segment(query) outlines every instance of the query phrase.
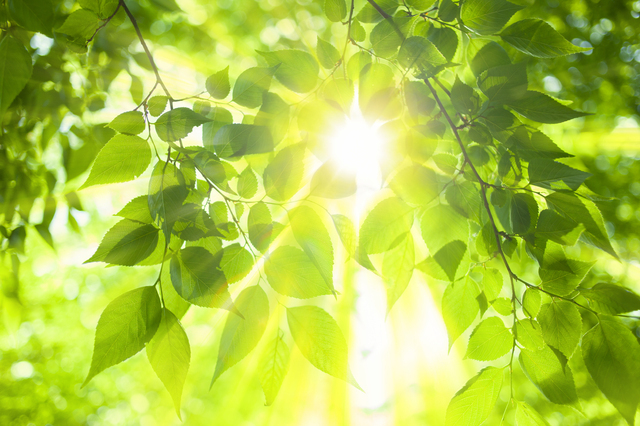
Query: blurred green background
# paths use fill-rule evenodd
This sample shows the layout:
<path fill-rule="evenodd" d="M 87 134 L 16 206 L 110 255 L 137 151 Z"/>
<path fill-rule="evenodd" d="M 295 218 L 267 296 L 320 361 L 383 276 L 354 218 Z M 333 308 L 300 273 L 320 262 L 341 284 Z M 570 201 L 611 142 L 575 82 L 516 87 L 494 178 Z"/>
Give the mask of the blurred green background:
<path fill-rule="evenodd" d="M 106 371 L 81 388 L 90 363 L 94 332 L 99 315 L 110 300 L 126 291 L 155 281 L 157 268 L 84 265 L 107 230 L 117 221 L 112 215 L 146 188 L 144 177 L 135 182 L 81 191 L 78 209 L 59 201 L 51 228 L 55 250 L 38 233 L 28 230 L 23 253 L 19 247 L 3 251 L 0 267 L 2 290 L 0 305 L 0 425 L 180 425 L 169 396 L 142 353 Z M 183 398 L 184 425 L 441 425 L 449 399 L 481 365 L 463 358 L 464 337 L 447 353 L 447 336 L 439 311 L 443 286 L 418 273 L 392 313 L 385 321 L 385 293 L 379 278 L 348 264 L 342 268 L 342 296 L 327 306 L 349 339 L 353 372 L 366 394 L 312 368 L 297 350 L 293 350 L 289 373 L 273 406 L 265 407 L 257 373 L 258 356 L 249 357 L 224 374 L 210 391 L 208 387 L 214 367 L 224 313 L 192 308 L 182 320 L 192 345 L 192 360 Z M 575 163 L 594 175 L 586 185 L 604 198 L 598 203 L 621 262 L 601 256 L 584 285 L 602 281 L 619 283 L 639 290 L 640 216 L 640 53 L 639 34 L 640 1 L 542 0 L 531 2 L 525 13 L 545 19 L 575 44 L 595 48 L 589 53 L 537 63 L 530 71 L 531 86 L 541 88 L 595 115 L 544 129 L 560 147 L 577 156 Z M 49 193 L 60 201 L 80 187 L 88 164 L 78 164 L 79 151 L 95 149 L 106 137 L 102 126 L 119 112 L 130 109 L 152 85 L 148 65 L 129 23 L 101 31 L 88 55 L 76 55 L 43 35 L 34 35 L 30 42 L 37 54 L 36 70 L 57 85 L 36 82 L 23 101 L 58 133 L 46 141 L 32 141 L 25 126 L 25 162 L 19 172 L 0 166 L 18 179 L 33 181 L 33 192 L 21 194 L 21 213 L 37 217 L 46 211 L 40 184 L 50 174 L 57 178 Z M 175 96 L 192 95 L 209 74 L 230 65 L 232 78 L 257 63 L 254 49 L 312 48 L 318 35 L 340 44 L 345 30 L 341 24 L 331 24 L 324 18 L 320 0 L 217 0 L 141 0 L 129 3 Z M 551 424 L 622 425 L 622 421 L 594 385 L 583 366 L 572 366 L 585 417 L 576 410 L 548 403 L 517 369 L 515 375 L 517 394 L 545 415 Z M 260 354 L 281 320 L 283 308 L 271 299 L 272 320 L 255 354 Z M 506 389 L 488 424 L 499 424 L 509 395 Z M 516 269 L 523 277 L 537 275 L 523 252 Z M 597 258 L 590 246 L 571 247 L 573 257 Z M 74 0 L 55 2 L 59 15 L 74 9 Z M 55 67 L 63 58 L 66 67 Z"/>

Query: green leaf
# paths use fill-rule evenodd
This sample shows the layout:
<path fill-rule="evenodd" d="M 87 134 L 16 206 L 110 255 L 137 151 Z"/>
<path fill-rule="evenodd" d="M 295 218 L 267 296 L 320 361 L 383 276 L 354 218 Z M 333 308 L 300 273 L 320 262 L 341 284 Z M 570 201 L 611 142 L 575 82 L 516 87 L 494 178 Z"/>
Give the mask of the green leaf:
<path fill-rule="evenodd" d="M 411 20 L 405 17 L 400 17 L 398 18 L 393 18 L 393 23 L 386 19 L 377 24 L 371 31 L 370 38 L 372 49 L 377 55 L 384 58 L 388 58 L 394 55 L 398 50 L 404 39 L 404 30 Z"/>
<path fill-rule="evenodd" d="M 149 112 L 153 117 L 157 117 L 161 115 L 164 111 L 168 102 L 168 96 L 153 96 L 148 100 L 147 104 Z"/>
<path fill-rule="evenodd" d="M 503 382 L 503 369 L 492 367 L 487 367 L 482 370 L 474 377 L 468 381 L 462 389 L 460 389 L 452 399 L 447 408 L 445 422 L 445 426 L 478 426 L 484 422 L 489 416 L 498 399 Z"/>
<path fill-rule="evenodd" d="M 584 230 L 584 225 L 576 223 L 572 220 L 563 217 L 552 210 L 546 209 L 540 212 L 540 214 L 535 232 L 537 237 L 548 239 L 562 245 L 574 245 Z"/>
<path fill-rule="evenodd" d="M 161 311 L 160 300 L 155 288 L 151 286 L 145 286 L 128 292 L 118 297 L 108 304 L 103 312 L 97 324 L 93 355 L 90 370 L 82 386 L 84 386 L 96 375 L 102 371 L 125 360 L 139 352 L 155 334 L 161 319 Z"/>
<path fill-rule="evenodd" d="M 518 193 L 513 195 L 510 205 L 511 215 L 511 221 L 513 232 L 522 235 L 527 233 L 536 228 L 535 227 L 537 222 L 538 210 L 538 206 L 536 201 L 531 194 L 523 193 Z"/>
<path fill-rule="evenodd" d="M 483 223 L 481 216 L 482 202 L 480 198 L 479 191 L 473 183 L 469 181 L 464 181 L 461 183 L 457 183 L 448 187 L 445 193 L 445 197 L 450 206 L 454 208 L 456 212 L 465 217 L 478 223 Z"/>
<path fill-rule="evenodd" d="M 456 78 L 451 90 L 451 101 L 456 111 L 462 114 L 471 115 L 475 114 L 479 110 L 481 102 L 479 95 L 475 92 L 473 88 L 463 83 L 456 74 Z"/>
<path fill-rule="evenodd" d="M 516 323 L 516 335 L 518 342 L 528 349 L 533 350 L 540 350 L 544 348 L 544 340 L 540 324 L 536 321 L 527 317 L 526 319 L 520 320 Z"/>
<path fill-rule="evenodd" d="M 446 27 L 437 28 L 431 25 L 427 33 L 427 37 L 448 61 L 452 61 L 454 58 L 457 51 L 459 41 L 456 31 L 450 28 Z"/>
<path fill-rule="evenodd" d="M 346 16 L 347 8 L 345 0 L 325 0 L 324 5 L 325 14 L 330 21 L 335 22 L 339 22 L 343 20 Z"/>
<path fill-rule="evenodd" d="M 525 292 L 523 296 L 523 310 L 526 315 L 532 318 L 536 317 L 541 307 L 541 292 L 534 288 L 528 288 Z"/>
<path fill-rule="evenodd" d="M 589 289 L 581 289 L 580 294 L 588 300 L 591 308 L 598 312 L 609 315 L 615 315 L 640 310 L 640 296 L 629 289 L 618 285 L 607 283 L 599 283 Z"/>
<path fill-rule="evenodd" d="M 318 369 L 330 375 L 349 383 L 358 389 L 362 390 L 351 373 L 348 364 L 348 352 L 347 343 L 336 321 L 324 310 L 315 306 L 301 306 L 287 309 L 287 319 L 292 336 L 301 353 Z"/>
<path fill-rule="evenodd" d="M 481 361 L 488 361 L 496 359 L 508 353 L 511 349 L 513 345 L 513 337 L 508 329 L 504 325 L 503 321 L 498 317 L 489 317 L 484 320 L 475 328 L 470 337 L 465 358 L 475 359 Z"/>
<path fill-rule="evenodd" d="M 233 123 L 233 116 L 228 110 L 220 107 L 214 107 L 206 116 L 212 120 L 204 124 L 202 130 L 202 134 L 203 144 L 206 149 L 214 153 L 217 147 L 214 144 L 215 137 L 219 130 L 224 127 Z"/>
<path fill-rule="evenodd" d="M 68 35 L 76 39 L 84 39 L 83 42 L 93 36 L 101 24 L 101 19 L 94 13 L 86 9 L 78 9 L 69 15 L 61 27 L 56 30 L 59 32 Z"/>
<path fill-rule="evenodd" d="M 491 302 L 491 307 L 499 314 L 503 316 L 508 316 L 512 315 L 513 311 L 513 307 L 511 303 L 511 300 L 505 297 L 499 297 Z"/>
<path fill-rule="evenodd" d="M 156 247 L 158 242 L 158 229 L 150 224 L 144 224 L 127 219 L 123 219 L 111 228 L 104 237 L 100 245 L 92 257 L 83 263 L 101 261 L 112 264 L 128 266 L 132 266 L 149 257 Z"/>
<path fill-rule="evenodd" d="M 424 206 L 439 196 L 440 190 L 436 173 L 431 169 L 415 163 L 398 172 L 394 177 L 389 184 L 390 188 L 395 192 L 397 196 L 405 202 L 413 205 Z"/>
<path fill-rule="evenodd" d="M 563 366 L 553 350 L 546 345 L 543 350 L 533 351 L 526 349 L 521 350 L 519 359 L 522 367 L 529 380 L 537 387 L 540 392 L 552 402 L 559 404 L 575 404 L 578 400 L 571 370 L 568 365 Z"/>
<path fill-rule="evenodd" d="M 498 35 L 506 42 L 518 50 L 535 57 L 544 58 L 551 58 L 591 50 L 573 45 L 568 41 L 545 21 L 538 19 L 527 19 L 516 22 L 505 29 Z"/>
<path fill-rule="evenodd" d="M 415 264 L 415 251 L 413 238 L 409 232 L 403 241 L 393 249 L 386 252 L 384 254 L 381 272 L 386 284 L 387 300 L 387 315 L 396 302 L 406 289 L 412 277 Z"/>
<path fill-rule="evenodd" d="M 152 154 L 148 143 L 138 136 L 126 135 L 117 135 L 110 139 L 107 143 L 100 151 L 97 156 L 94 164 L 87 179 L 80 189 L 86 188 L 93 185 L 126 182 L 134 179 L 143 173 L 146 169 L 151 161 Z"/>
<path fill-rule="evenodd" d="M 251 243 L 256 249 L 263 253 L 267 250 L 273 238 L 273 222 L 271 214 L 267 205 L 261 201 L 251 206 L 248 217 L 248 232 Z"/>
<path fill-rule="evenodd" d="M 8 0 L 8 9 L 11 17 L 17 24 L 30 31 L 39 32 L 51 36 L 52 28 L 54 21 L 54 12 L 51 0 Z"/>
<path fill-rule="evenodd" d="M 222 158 L 231 158 L 254 154 L 264 153 L 273 151 L 274 145 L 273 139 L 268 128 L 264 126 L 245 124 L 228 124 L 220 128 L 215 135 L 213 142 L 213 146 L 217 155 Z"/>
<path fill-rule="evenodd" d="M 441 0 L 440 5 L 438 9 L 438 18 L 446 22 L 450 22 L 455 20 L 459 15 L 459 7 L 450 0 Z"/>
<path fill-rule="evenodd" d="M 297 93 L 306 93 L 315 88 L 318 78 L 319 66 L 315 59 L 307 52 L 299 50 L 281 50 L 273 52 L 266 52 L 256 51 L 264 57 L 270 67 L 274 67 L 280 64 L 274 74 L 276 79 L 281 82 L 284 86 Z"/>
<path fill-rule="evenodd" d="M 315 196 L 332 199 L 344 198 L 352 195 L 357 191 L 356 178 L 356 174 L 341 167 L 333 161 L 329 160 L 319 168 L 315 172 L 311 180 L 310 188 L 310 192 Z"/>
<path fill-rule="evenodd" d="M 340 61 L 340 54 L 335 46 L 325 41 L 318 37 L 317 40 L 317 54 L 319 63 L 326 69 L 330 69 L 334 68 L 336 64 Z M 343 2 L 344 4 L 344 0 L 340 0 Z"/>
<path fill-rule="evenodd" d="M 203 247 L 187 247 L 182 249 L 173 256 L 170 264 L 171 280 L 176 291 L 182 298 L 191 303 L 199 306 L 211 308 L 221 308 L 237 312 L 231 301 L 227 283 L 224 274 L 219 268 L 223 253 L 219 251 L 215 256 Z"/>
<path fill-rule="evenodd" d="M 246 357 L 257 345 L 265 330 L 269 317 L 269 302 L 266 294 L 259 285 L 254 285 L 243 290 L 236 299 L 236 307 L 243 316 L 228 314 L 220 340 L 216 366 L 210 387 L 214 384 L 220 375 Z"/>
<path fill-rule="evenodd" d="M 572 157 L 572 155 L 565 152 L 561 149 L 547 136 L 543 133 L 538 131 L 531 133 L 523 126 L 516 129 L 512 137 L 507 140 L 507 145 L 509 149 L 523 158 L 528 161 L 538 158 L 555 159 L 565 157 Z"/>
<path fill-rule="evenodd" d="M 346 216 L 339 214 L 332 214 L 331 216 L 335 227 L 341 241 L 347 252 L 351 258 L 354 258 L 356 253 L 356 243 L 357 239 L 356 234 L 355 227 L 350 219 Z"/>
<path fill-rule="evenodd" d="M 449 338 L 449 350 L 455 341 L 473 322 L 480 311 L 480 306 L 478 300 L 480 293 L 477 284 L 470 277 L 451 283 L 445 290 L 442 301 L 442 314 L 447 330 Z"/>
<path fill-rule="evenodd" d="M 382 201 L 373 208 L 363 223 L 360 229 L 359 246 L 368 254 L 372 254 L 381 253 L 395 247 L 401 240 L 398 238 L 410 231 L 413 221 L 413 209 L 407 205 L 400 199 L 396 197 L 392 197 Z"/>
<path fill-rule="evenodd" d="M 297 248 L 284 245 L 279 247 L 270 254 L 265 262 L 264 269 L 267 279 L 272 288 L 282 295 L 304 299 L 319 296 L 332 294 L 333 288 L 328 287 L 322 276 L 317 268 L 305 252 Z"/>
<path fill-rule="evenodd" d="M 142 112 L 138 111 L 129 111 L 119 115 L 107 126 L 120 133 L 131 135 L 136 135 L 142 133 L 146 127 Z"/>
<path fill-rule="evenodd" d="M 516 413 L 515 418 L 517 426 L 549 426 L 549 424 L 535 409 L 525 402 L 517 401 Z"/>
<path fill-rule="evenodd" d="M 559 212 L 566 218 L 584 225 L 585 230 L 581 237 L 583 241 L 599 248 L 617 258 L 617 256 L 611 244 L 601 215 L 595 204 L 587 199 L 583 199 L 583 201 L 574 195 L 562 192 L 555 192 L 546 197 L 547 204 L 555 211 Z"/>
<path fill-rule="evenodd" d="M 492 223 L 488 220 L 483 226 L 478 235 L 476 239 L 476 248 L 479 254 L 485 256 L 492 256 L 498 249 L 498 245 L 494 231 Z"/>
<path fill-rule="evenodd" d="M 0 43 L 0 117 L 2 117 L 18 94 L 22 91 L 31 77 L 33 68 L 31 56 L 20 42 L 10 36 L 5 36 Z"/>
<path fill-rule="evenodd" d="M 487 97 L 490 102 L 497 104 L 501 104 L 510 101 L 521 99 L 527 94 L 528 80 L 525 62 L 514 64 L 510 64 L 502 65 L 490 68 L 480 74 L 477 80 L 478 87 Z"/>
<path fill-rule="evenodd" d="M 542 328 L 542 332 L 545 342 L 549 345 L 559 350 L 568 358 L 570 359 L 579 342 L 582 329 L 582 320 L 577 307 L 573 304 L 567 301 L 561 300 L 557 300 L 542 306 L 538 315 L 538 320 Z"/>
<path fill-rule="evenodd" d="M 490 302 L 494 300 L 499 296 L 503 286 L 503 277 L 501 273 L 498 269 L 494 268 L 485 268 L 483 272 L 483 290 L 488 301 Z"/>
<path fill-rule="evenodd" d="M 296 240 L 306 254 L 320 273 L 326 285 L 332 293 L 335 293 L 333 283 L 333 249 L 330 236 L 320 217 L 311 207 L 302 205 L 288 212 L 291 229 Z"/>
<path fill-rule="evenodd" d="M 468 246 L 463 242 L 459 240 L 455 240 L 445 245 L 432 256 L 445 273 L 449 280 L 454 281 L 456 276 L 456 273 Z"/>
<path fill-rule="evenodd" d="M 237 191 L 239 196 L 245 199 L 249 199 L 255 195 L 258 188 L 258 184 L 256 176 L 250 166 L 247 166 L 239 176 L 237 184 Z"/>
<path fill-rule="evenodd" d="M 199 114 L 188 108 L 182 107 L 176 108 L 161 115 L 155 123 L 155 128 L 158 135 L 163 141 L 170 142 L 174 142 L 184 138 L 195 128 L 212 120 Z"/>
<path fill-rule="evenodd" d="M 582 347 L 583 358 L 587 369 L 599 388 L 630 425 L 634 425 L 635 415 L 640 398 L 640 389 L 638 385 L 640 381 L 640 348 L 637 340 L 633 333 L 617 318 L 601 315 L 597 324 L 583 336 Z"/>
<path fill-rule="evenodd" d="M 256 116 L 253 124 L 268 127 L 271 133 L 275 146 L 285 137 L 289 129 L 290 117 L 290 106 L 276 94 L 267 91 L 263 96 L 263 102 L 260 110 Z"/>
<path fill-rule="evenodd" d="M 251 270 L 254 264 L 254 258 L 250 252 L 238 243 L 237 243 L 224 247 L 222 258 L 220 262 L 220 267 L 224 274 L 229 284 L 239 281 L 247 275 Z"/>
<path fill-rule="evenodd" d="M 425 211 L 421 219 L 421 229 L 422 237 L 431 253 L 434 254 L 450 241 L 459 240 L 465 242 L 469 240 L 469 225 L 467 220 L 456 212 L 453 208 L 445 204 L 439 204 Z"/>
<path fill-rule="evenodd" d="M 568 188 L 575 192 L 580 186 L 591 174 L 573 168 L 558 162 L 546 159 L 532 159 L 528 166 L 530 184 L 549 189 L 564 189 Z"/>
<path fill-rule="evenodd" d="M 363 23 L 375 23 L 381 21 L 383 17 L 370 3 L 366 3 L 357 15 L 357 19 Z M 397 0 L 381 0 L 376 2 L 382 10 L 386 12 L 388 15 L 393 16 L 395 12 L 399 5 Z"/>
<path fill-rule="evenodd" d="M 261 384 L 265 397 L 265 405 L 270 406 L 274 401 L 277 395 L 285 377 L 288 371 L 290 354 L 290 350 L 284 341 L 284 332 L 280 329 L 278 329 L 276 338 L 270 343 L 261 360 L 261 373 L 260 378 Z"/>
<path fill-rule="evenodd" d="M 143 223 L 148 224 L 153 224 L 153 218 L 151 217 L 146 194 L 135 198 L 129 202 L 126 206 L 114 215 L 124 218 Z"/>
<path fill-rule="evenodd" d="M 351 36 L 355 41 L 359 42 L 363 42 L 366 38 L 366 32 L 364 28 L 358 20 L 354 18 L 352 21 L 351 30 Z"/>
<path fill-rule="evenodd" d="M 206 79 L 205 85 L 207 92 L 213 97 L 217 99 L 223 99 L 227 97 L 230 92 L 229 71 L 228 65 L 226 68 L 218 72 L 213 74 Z"/>
<path fill-rule="evenodd" d="M 490 41 L 478 48 L 478 43 L 485 42 L 480 39 L 471 40 L 468 52 L 470 52 L 476 48 L 477 50 L 473 56 L 469 58 L 469 65 L 474 75 L 478 77 L 485 71 L 491 68 L 498 67 L 505 65 L 510 65 L 511 61 L 508 54 L 504 48 L 494 41 Z"/>
<path fill-rule="evenodd" d="M 447 63 L 446 59 L 433 44 L 432 42 L 423 37 L 413 36 L 404 40 L 398 54 L 398 62 L 405 68 L 410 68 L 415 66 L 418 70 L 433 68 Z"/>
<path fill-rule="evenodd" d="M 563 259 L 554 264 L 539 268 L 539 275 L 542 281 L 542 287 L 547 291 L 562 296 L 568 295 L 578 286 L 595 263 L 595 261 L 591 262 L 584 262 L 571 259 Z"/>
<path fill-rule="evenodd" d="M 163 308 L 160 322 L 156 333 L 147 346 L 147 355 L 153 369 L 171 395 L 178 415 L 180 417 L 181 396 L 189 367 L 191 354 L 190 346 L 188 338 L 178 319 L 171 311 Z"/>
<path fill-rule="evenodd" d="M 407 108 L 412 115 L 430 115 L 433 110 L 435 109 L 436 103 L 427 87 L 423 82 L 415 81 L 405 81 L 404 86 L 404 92 Z"/>
<path fill-rule="evenodd" d="M 277 201 L 288 201 L 292 197 L 300 190 L 304 173 L 304 160 L 306 149 L 304 144 L 295 144 L 286 147 L 279 151 L 267 166 L 264 171 L 263 176 L 263 182 L 266 194 L 271 198 Z"/>
<path fill-rule="evenodd" d="M 269 90 L 272 78 L 279 66 L 275 66 L 270 68 L 256 67 L 250 68 L 242 72 L 238 77 L 233 88 L 233 102 L 249 108 L 255 108 L 261 106 L 263 99 L 263 94 Z"/>
<path fill-rule="evenodd" d="M 487 35 L 494 34 L 501 30 L 514 14 L 524 7 L 514 4 L 504 0 L 469 0 L 464 2 L 461 8 L 460 18 L 464 23 L 464 25 L 481 35 Z"/>
<path fill-rule="evenodd" d="M 589 115 L 588 113 L 576 111 L 560 103 L 548 95 L 535 91 L 527 91 L 524 96 L 516 100 L 511 100 L 507 103 L 513 110 L 527 118 L 537 122 L 554 124 L 564 122 L 572 119 Z"/>

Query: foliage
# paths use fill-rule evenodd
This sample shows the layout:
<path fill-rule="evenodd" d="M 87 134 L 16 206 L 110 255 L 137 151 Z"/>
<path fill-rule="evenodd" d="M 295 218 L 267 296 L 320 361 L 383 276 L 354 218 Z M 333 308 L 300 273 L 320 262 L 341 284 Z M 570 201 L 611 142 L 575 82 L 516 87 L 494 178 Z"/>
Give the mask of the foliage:
<path fill-rule="evenodd" d="M 89 172 L 79 189 L 134 180 L 150 169 L 147 190 L 130 201 L 87 262 L 156 268 L 158 279 L 115 298 L 104 310 L 97 325 L 92 362 L 84 386 L 99 373 L 145 349 L 151 366 L 172 396 L 178 416 L 192 353 L 181 319 L 190 306 L 227 311 L 211 385 L 255 350 L 262 338 L 271 341 L 261 358 L 260 380 L 268 406 L 273 403 L 286 376 L 292 343 L 315 368 L 361 389 L 350 369 L 347 340 L 325 301 L 309 298 L 342 297 L 334 279 L 336 266 L 344 258 L 384 278 L 388 316 L 418 270 L 443 293 L 441 309 L 451 345 L 469 329 L 466 358 L 497 363 L 482 369 L 452 398 L 446 413 L 445 425 L 479 425 L 489 418 L 509 375 L 509 409 L 517 424 L 545 424 L 546 419 L 514 389 L 513 380 L 521 372 L 552 403 L 580 408 L 575 375 L 585 370 L 622 417 L 633 426 L 640 395 L 639 349 L 627 314 L 640 308 L 640 296 L 613 282 L 594 282 L 595 250 L 592 259 L 574 258 L 575 247 L 592 247 L 617 260 L 600 208 L 606 199 L 584 185 L 591 177 L 542 131 L 541 125 L 562 123 L 589 115 L 542 91 L 533 71 L 543 60 L 569 56 L 577 60 L 592 52 L 565 39 L 550 23 L 529 16 L 526 2 L 499 0 L 368 2 L 359 6 L 340 0 L 325 1 L 326 20 L 343 23 L 343 34 L 315 35 L 316 49 L 303 48 L 303 43 L 276 50 L 257 50 L 255 63 L 233 77 L 227 64 L 216 64 L 214 72 L 190 95 L 178 99 L 169 89 L 136 19 L 145 12 L 122 0 L 81 0 L 70 8 L 45 0 L 1 2 L 0 83 L 2 133 L 2 247 L 17 278 L 27 232 L 35 230 L 54 248 L 50 227 L 59 204 L 55 188 Z M 332 207 L 330 201 L 354 196 L 357 176 L 335 165 L 324 144 L 333 125 L 352 114 L 354 103 L 368 122 L 393 135 L 384 165 L 385 192 L 360 223 Z M 106 57 L 129 71 L 135 108 L 112 115 L 107 123 L 96 123 L 88 112 L 102 110 L 106 102 L 98 90 L 85 99 L 71 72 L 57 61 L 86 66 L 86 85 L 107 89 L 115 76 L 94 74 Z M 54 173 L 39 160 L 53 143 L 58 147 L 64 172 Z M 56 38 L 48 54 L 35 53 L 29 44 L 34 32 Z M 73 213 L 84 210 L 76 191 L 65 193 L 69 224 L 80 230 Z M 143 48 L 137 54 L 125 53 L 108 35 L 112 30 Z M 134 70 L 146 67 L 153 83 L 147 91 Z M 42 218 L 33 222 L 30 213 L 36 198 L 43 202 Z M 267 326 L 279 304 L 287 307 L 275 328 Z M 6 300 L 17 299 L 17 284 L 3 286 Z M 538 276 L 519 269 L 524 257 Z M 202 134 L 201 144 L 187 144 L 195 134 Z M 75 126 L 64 124 L 69 113 L 77 118 Z M 153 2 L 177 10 L 172 0 Z M 258 277 L 250 287 L 245 276 Z"/>

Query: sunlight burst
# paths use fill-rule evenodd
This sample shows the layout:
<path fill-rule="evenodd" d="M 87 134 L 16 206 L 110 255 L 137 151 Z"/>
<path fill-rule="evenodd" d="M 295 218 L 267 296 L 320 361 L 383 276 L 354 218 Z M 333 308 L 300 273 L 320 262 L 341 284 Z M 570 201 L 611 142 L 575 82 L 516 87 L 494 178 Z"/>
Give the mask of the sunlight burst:
<path fill-rule="evenodd" d="M 358 108 L 353 107 L 350 116 L 345 116 L 344 121 L 337 126 L 329 139 L 329 151 L 332 159 L 340 169 L 356 175 L 357 183 L 359 188 L 368 187 L 379 187 L 380 179 L 380 163 L 383 159 L 385 139 L 381 130 L 382 123 L 378 122 L 371 124 L 363 118 Z"/>

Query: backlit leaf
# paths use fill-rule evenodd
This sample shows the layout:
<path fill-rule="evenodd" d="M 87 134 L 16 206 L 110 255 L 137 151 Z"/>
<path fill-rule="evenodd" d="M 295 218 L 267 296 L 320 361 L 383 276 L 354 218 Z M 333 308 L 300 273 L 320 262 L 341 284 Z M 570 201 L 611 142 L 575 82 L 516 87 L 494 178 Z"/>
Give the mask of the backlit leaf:
<path fill-rule="evenodd" d="M 278 66 L 268 68 L 258 67 L 250 68 L 242 72 L 238 77 L 233 88 L 233 101 L 238 104 L 250 108 L 255 108 L 261 105 L 263 98 L 263 93 L 269 90 L 272 78 L 278 67 Z"/>
<path fill-rule="evenodd" d="M 171 311 L 163 308 L 160 322 L 157 331 L 147 346 L 147 355 L 152 367 L 171 395 L 173 400 L 176 411 L 180 418 L 180 407 L 183 388 L 189 367 L 191 354 L 189 340 L 178 319 Z"/>
<path fill-rule="evenodd" d="M 388 250 L 392 248 L 400 242 L 399 237 L 410 231 L 413 221 L 413 209 L 398 198 L 392 197 L 382 201 L 373 208 L 361 226 L 359 240 L 359 246 L 368 254 L 380 253 Z"/>
<path fill-rule="evenodd" d="M 480 306 L 478 300 L 480 293 L 476 283 L 470 278 L 452 282 L 445 290 L 442 301 L 442 313 L 444 321 L 446 325 L 449 338 L 449 349 L 455 341 L 473 322 L 480 311 Z"/>
<path fill-rule="evenodd" d="M 215 256 L 202 247 L 187 247 L 182 249 L 172 257 L 170 266 L 171 274 L 171 280 L 176 291 L 181 297 L 191 303 L 199 306 L 221 308 L 236 312 L 231 301 L 225 276 L 223 272 L 219 270 L 223 252 L 218 252 Z"/>
<path fill-rule="evenodd" d="M 145 129 L 145 123 L 142 112 L 138 111 L 129 111 L 119 115 L 107 126 L 120 133 L 132 135 L 136 135 L 143 132 Z"/>
<path fill-rule="evenodd" d="M 300 189 L 304 172 L 304 158 L 306 150 L 305 146 L 301 144 L 294 144 L 286 147 L 279 151 L 264 170 L 263 177 L 263 181 L 266 194 L 271 198 L 277 201 L 287 201 L 297 193 Z"/>
<path fill-rule="evenodd" d="M 551 124 L 564 122 L 576 118 L 585 116 L 590 114 L 584 112 L 576 111 L 564 105 L 547 95 L 536 91 L 528 91 L 523 96 L 516 100 L 509 100 L 507 104 L 516 112 L 531 120 L 542 123 L 549 123 Z"/>
<path fill-rule="evenodd" d="M 568 365 L 563 366 L 558 358 L 551 348 L 545 345 L 543 350 L 532 351 L 527 349 L 521 350 L 519 359 L 521 366 L 532 383 L 539 389 L 541 393 L 551 401 L 557 404 L 572 404 L 578 401 L 574 382 L 571 370 Z"/>
<path fill-rule="evenodd" d="M 226 67 L 226 68 L 218 72 L 213 74 L 206 79 L 205 85 L 207 92 L 213 97 L 217 99 L 223 99 L 227 97 L 230 91 L 230 85 L 228 72 L 230 67 Z"/>
<path fill-rule="evenodd" d="M 540 58 L 551 58 L 590 50 L 573 45 L 548 24 L 544 21 L 539 19 L 527 19 L 516 22 L 505 29 L 500 33 L 500 38 L 522 52 Z"/>
<path fill-rule="evenodd" d="M 481 371 L 466 383 L 464 387 L 458 391 L 449 404 L 446 414 L 445 422 L 445 426 L 477 426 L 484 422 L 489 416 L 498 399 L 503 381 L 503 369 L 492 367 L 487 367 Z"/>
<path fill-rule="evenodd" d="M 290 330 L 294 340 L 301 353 L 318 369 L 330 375 L 345 381 L 351 384 L 358 389 L 361 390 L 350 370 L 348 364 L 348 350 L 346 340 L 335 320 L 324 310 L 315 306 L 301 306 L 287 309 L 287 318 Z"/>
<path fill-rule="evenodd" d="M 607 283 L 599 283 L 588 289 L 582 289 L 579 293 L 588 300 L 591 308 L 599 312 L 610 315 L 615 315 L 640 310 L 640 296 L 629 289 L 618 285 Z"/>
<path fill-rule="evenodd" d="M 167 142 L 173 142 L 184 138 L 195 128 L 212 120 L 199 114 L 188 108 L 180 107 L 182 108 L 176 108 L 161 115 L 155 122 L 155 128 L 158 135 L 161 139 Z"/>
<path fill-rule="evenodd" d="M 25 86 L 31 77 L 33 68 L 31 56 L 20 42 L 10 36 L 5 36 L 0 43 L 0 116 L 3 116 L 13 101 Z"/>
<path fill-rule="evenodd" d="M 409 232 L 403 241 L 393 249 L 384 253 L 381 273 L 385 280 L 387 295 L 387 315 L 395 303 L 406 289 L 412 277 L 415 264 L 415 251 L 413 238 Z"/>
<path fill-rule="evenodd" d="M 161 305 L 156 289 L 150 285 L 127 292 L 110 302 L 101 315 L 96 330 L 96 335 L 92 360 L 90 370 L 82 386 L 84 386 L 96 375 L 105 369 L 123 361 L 139 352 L 155 334 L 161 319 Z"/>
<path fill-rule="evenodd" d="M 294 247 L 283 245 L 275 249 L 269 256 L 265 262 L 264 270 L 268 281 L 274 290 L 283 295 L 298 298 L 309 298 L 319 296 L 332 294 L 332 288 L 329 288 L 318 270 L 311 260 L 304 251 Z"/>
<path fill-rule="evenodd" d="M 625 419 L 629 425 L 633 425 L 638 404 L 640 400 L 640 389 L 638 385 L 640 381 L 640 348 L 637 340 L 633 333 L 617 318 L 601 315 L 597 324 L 583 336 L 582 353 L 587 369 L 599 388 Z"/>
<path fill-rule="evenodd" d="M 111 228 L 104 237 L 100 245 L 92 257 L 84 263 L 100 261 L 112 264 L 128 266 L 132 266 L 149 257 L 156 247 L 158 242 L 158 229 L 150 224 L 145 224 L 127 219 L 123 219 Z"/>
<path fill-rule="evenodd" d="M 299 50 L 281 50 L 273 52 L 264 52 L 258 51 L 265 59 L 270 67 L 275 67 L 280 65 L 275 72 L 274 77 L 286 87 L 295 92 L 302 93 L 306 93 L 312 90 L 316 86 L 319 69 L 318 63 L 309 53 Z"/>
<path fill-rule="evenodd" d="M 498 317 L 489 317 L 482 321 L 474 330 L 470 336 L 466 356 L 464 357 L 481 361 L 488 361 L 496 359 L 504 355 L 510 351 L 513 345 L 513 337 L 508 329 L 504 325 L 503 321 Z"/>
<path fill-rule="evenodd" d="M 243 317 L 230 313 L 227 317 L 220 340 L 215 371 L 211 383 L 211 387 L 222 373 L 242 360 L 255 348 L 263 334 L 269 318 L 269 302 L 266 294 L 258 284 L 244 289 L 235 300 L 236 307 Z"/>
<path fill-rule="evenodd" d="M 504 26 L 514 14 L 524 7 L 514 4 L 504 0 L 468 0 L 463 3 L 461 8 L 460 17 L 466 26 L 479 34 L 484 35 L 494 34 L 503 28 Z"/>
<path fill-rule="evenodd" d="M 261 384 L 265 397 L 265 405 L 269 406 L 273 403 L 278 393 L 284 379 L 288 371 L 290 354 L 290 350 L 284 341 L 284 332 L 280 329 L 278 329 L 276 338 L 270 343 L 262 357 L 261 366 L 261 374 L 260 378 Z"/>
<path fill-rule="evenodd" d="M 317 52 L 318 60 L 323 67 L 327 69 L 332 69 L 340 59 L 340 54 L 335 46 L 326 41 L 325 41 L 318 37 L 317 40 Z M 343 2 L 344 4 L 344 0 L 340 0 Z"/>

